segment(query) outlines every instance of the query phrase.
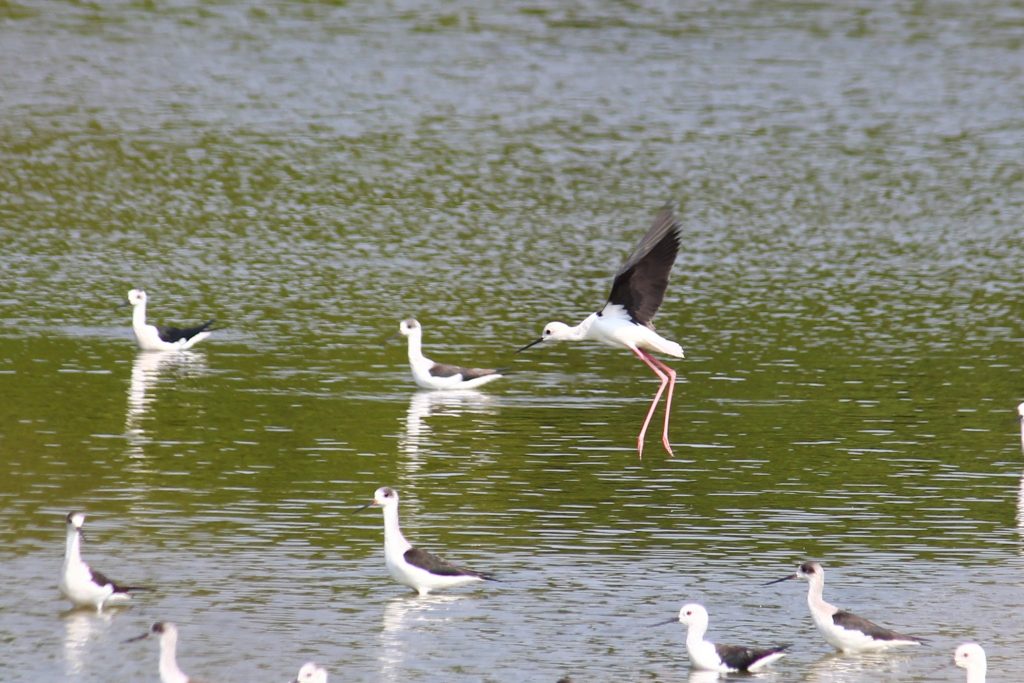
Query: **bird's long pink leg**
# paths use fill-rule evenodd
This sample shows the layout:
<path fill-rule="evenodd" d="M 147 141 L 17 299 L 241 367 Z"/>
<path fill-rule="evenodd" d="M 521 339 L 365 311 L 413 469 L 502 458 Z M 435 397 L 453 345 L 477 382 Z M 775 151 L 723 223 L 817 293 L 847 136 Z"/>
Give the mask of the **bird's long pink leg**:
<path fill-rule="evenodd" d="M 652 356 L 637 348 L 632 348 L 634 353 L 658 376 L 661 382 L 645 418 L 642 428 L 638 437 L 638 455 L 642 458 L 644 438 L 651 418 L 661 396 L 669 382 L 669 377 L 656 363 L 658 362 Z M 667 436 L 662 440 L 671 456 L 672 454 L 671 448 L 668 445 Z"/>
<path fill-rule="evenodd" d="M 669 377 L 668 384 L 668 392 L 666 401 L 664 427 L 662 440 L 665 448 L 671 457 L 675 457 L 671 447 L 668 433 L 674 387 L 677 375 L 676 371 L 670 366 L 650 355 L 650 360 L 659 366 Z"/>

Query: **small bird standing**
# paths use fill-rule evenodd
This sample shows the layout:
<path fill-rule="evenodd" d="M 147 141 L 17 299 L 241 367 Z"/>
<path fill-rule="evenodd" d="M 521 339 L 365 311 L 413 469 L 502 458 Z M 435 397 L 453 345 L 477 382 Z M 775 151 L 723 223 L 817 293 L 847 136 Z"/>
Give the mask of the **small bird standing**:
<path fill-rule="evenodd" d="M 408 338 L 408 356 L 413 378 L 417 385 L 426 389 L 472 389 L 489 383 L 504 376 L 496 369 L 469 368 L 437 363 L 425 357 L 422 353 L 422 327 L 417 320 L 410 318 L 400 322 L 399 332 Z"/>
<path fill-rule="evenodd" d="M 157 622 L 152 625 L 149 631 L 131 639 L 125 642 L 133 642 L 148 638 L 151 634 L 157 634 L 160 639 L 160 650 L 159 671 L 161 683 L 203 683 L 200 680 L 187 676 L 179 667 L 176 661 L 176 647 L 178 632 L 176 625 L 171 622 Z"/>
<path fill-rule="evenodd" d="M 131 598 L 130 591 L 148 590 L 142 587 L 120 585 L 99 572 L 91 569 L 87 563 L 83 561 L 80 554 L 82 535 L 81 529 L 85 520 L 85 513 L 71 512 L 66 516 L 66 546 L 61 576 L 58 586 L 61 593 L 77 606 L 93 607 L 100 613 L 106 605 L 125 602 Z"/>
<path fill-rule="evenodd" d="M 677 619 L 669 620 L 661 624 L 680 622 L 688 627 L 686 645 L 691 662 L 696 669 L 705 671 L 730 672 L 745 671 L 756 672 L 785 656 L 788 645 L 757 649 L 740 646 L 716 644 L 704 638 L 709 622 L 709 615 L 704 607 L 695 603 L 685 605 L 681 608 Z"/>
<path fill-rule="evenodd" d="M 150 325 L 146 323 L 146 308 L 147 296 L 144 290 L 133 289 L 128 292 L 128 301 L 133 307 L 132 326 L 139 348 L 148 351 L 164 351 L 189 349 L 195 344 L 208 337 L 215 320 L 211 319 L 200 325 L 188 328 L 181 328 Z"/>
<path fill-rule="evenodd" d="M 319 666 L 312 662 L 308 662 L 300 668 L 297 677 L 290 683 L 328 683 L 328 674 L 325 668 Z"/>
<path fill-rule="evenodd" d="M 893 647 L 919 645 L 923 642 L 920 638 L 904 635 L 877 625 L 870 621 L 846 611 L 841 610 L 823 600 L 824 572 L 822 566 L 816 562 L 805 562 L 799 566 L 796 572 L 788 576 L 769 582 L 768 585 L 791 579 L 803 579 L 809 582 L 807 602 L 815 625 L 830 645 L 845 653 L 885 650 Z"/>
<path fill-rule="evenodd" d="M 671 407 L 676 371 L 651 354 L 655 352 L 682 359 L 685 353 L 680 345 L 659 335 L 654 329 L 652 321 L 664 298 L 669 276 L 681 243 L 681 227 L 671 206 L 667 205 L 657 215 L 648 231 L 616 274 L 607 302 L 603 309 L 590 315 L 573 328 L 560 322 L 548 323 L 541 337 L 520 349 L 524 350 L 542 342 L 565 340 L 590 340 L 628 349 L 644 362 L 661 381 L 647 414 L 637 440 L 638 453 L 642 457 L 645 434 L 659 400 L 667 388 L 662 444 L 668 453 L 673 454 L 668 433 Z"/>
<path fill-rule="evenodd" d="M 987 672 L 987 660 L 985 650 L 977 643 L 970 642 L 959 645 L 956 649 L 954 655 L 954 661 L 957 666 L 967 671 L 966 683 L 985 683 Z"/>
<path fill-rule="evenodd" d="M 372 501 L 360 507 L 357 511 L 363 510 L 371 506 L 380 506 L 383 512 L 385 539 L 385 564 L 390 574 L 396 581 L 417 591 L 423 597 L 433 590 L 453 587 L 484 580 L 496 580 L 491 575 L 462 568 L 449 563 L 430 553 L 413 547 L 403 536 L 399 527 L 398 510 L 398 493 L 388 487 L 381 487 L 376 490 Z"/>

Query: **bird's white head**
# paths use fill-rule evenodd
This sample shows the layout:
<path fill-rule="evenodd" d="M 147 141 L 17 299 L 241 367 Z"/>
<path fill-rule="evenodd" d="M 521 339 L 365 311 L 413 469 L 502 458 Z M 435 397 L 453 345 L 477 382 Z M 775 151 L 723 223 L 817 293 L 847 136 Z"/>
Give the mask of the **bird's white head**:
<path fill-rule="evenodd" d="M 398 495 L 396 491 L 389 487 L 385 486 L 379 488 L 375 491 L 373 500 L 370 505 L 385 507 L 396 506 L 398 503 Z"/>
<path fill-rule="evenodd" d="M 406 337 L 415 333 L 420 333 L 422 329 L 418 321 L 412 318 L 401 321 L 399 328 L 400 333 Z"/>
<path fill-rule="evenodd" d="M 987 667 L 986 654 L 982 647 L 976 643 L 970 642 L 959 645 L 956 649 L 954 655 L 954 661 L 957 666 L 972 671 L 985 671 Z"/>
<path fill-rule="evenodd" d="M 66 517 L 66 523 L 76 529 L 81 529 L 85 520 L 85 514 L 80 512 L 69 512 Z"/>
<path fill-rule="evenodd" d="M 517 353 L 543 342 L 564 340 L 574 338 L 576 330 L 563 322 L 549 322 L 545 327 L 541 336 L 532 342 L 517 350 Z"/>
<path fill-rule="evenodd" d="M 133 289 L 128 292 L 128 302 L 133 306 L 144 305 L 147 300 L 147 296 L 144 290 L 138 289 Z"/>
<path fill-rule="evenodd" d="M 150 631 L 152 634 L 160 636 L 161 639 L 176 639 L 177 635 L 177 628 L 175 624 L 171 622 L 157 622 L 152 625 Z"/>
<path fill-rule="evenodd" d="M 541 339 L 545 341 L 555 341 L 567 339 L 572 336 L 572 328 L 564 323 L 555 321 L 547 324 L 542 334 Z"/>
<path fill-rule="evenodd" d="M 317 665 L 313 662 L 308 662 L 300 668 L 297 676 L 291 683 L 327 683 L 328 679 L 328 675 L 326 669 Z"/>
<path fill-rule="evenodd" d="M 1023 402 L 1018 405 L 1017 409 L 1018 415 L 1023 421 L 1024 419 L 1024 402 Z"/>
<path fill-rule="evenodd" d="M 823 568 L 818 562 L 808 561 L 798 566 L 796 572 L 776 580 L 770 581 L 764 585 L 769 585 L 788 580 L 801 579 L 812 582 L 817 580 L 823 582 L 824 578 Z"/>
<path fill-rule="evenodd" d="M 823 580 L 824 571 L 822 566 L 820 563 L 813 561 L 805 562 L 798 567 L 795 574 L 796 578 L 803 579 L 808 581 L 819 580 Z"/>
<path fill-rule="evenodd" d="M 389 509 L 397 509 L 398 501 L 398 495 L 396 491 L 389 487 L 385 486 L 377 489 L 374 493 L 373 499 L 369 502 L 359 507 L 356 511 L 356 513 L 372 506 L 382 507 L 386 511 Z"/>
<path fill-rule="evenodd" d="M 157 622 L 152 625 L 148 631 L 138 636 L 129 639 L 124 642 L 133 642 L 145 639 L 152 635 L 160 637 L 162 643 L 165 641 L 176 642 L 177 634 L 177 629 L 174 623 L 170 622 Z"/>
<path fill-rule="evenodd" d="M 683 606 L 680 610 L 678 619 L 680 623 L 689 626 L 707 626 L 709 618 L 707 611 L 701 604 L 691 603 Z"/>

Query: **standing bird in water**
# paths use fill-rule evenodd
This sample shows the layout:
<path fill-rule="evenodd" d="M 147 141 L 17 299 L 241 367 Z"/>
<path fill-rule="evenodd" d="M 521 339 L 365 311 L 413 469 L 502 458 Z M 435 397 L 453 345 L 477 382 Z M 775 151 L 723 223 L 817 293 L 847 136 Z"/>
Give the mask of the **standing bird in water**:
<path fill-rule="evenodd" d="M 460 366 L 437 363 L 424 356 L 422 352 L 422 327 L 417 320 L 411 318 L 401 321 L 399 329 L 401 334 L 408 338 L 408 355 L 411 372 L 415 383 L 422 388 L 439 390 L 450 389 L 472 389 L 491 382 L 502 377 L 501 373 L 494 369 L 469 368 Z"/>
<path fill-rule="evenodd" d="M 661 382 L 645 418 L 637 440 L 638 453 L 642 457 L 645 434 L 659 400 L 667 388 L 662 444 L 668 453 L 673 455 L 668 433 L 671 407 L 676 371 L 651 354 L 655 352 L 681 359 L 685 356 L 680 345 L 659 335 L 654 329 L 652 321 L 664 298 L 669 276 L 681 243 L 681 227 L 670 204 L 666 205 L 656 216 L 650 228 L 615 276 L 607 302 L 603 309 L 590 315 L 576 326 L 571 327 L 561 322 L 551 322 L 545 328 L 541 337 L 520 349 L 522 351 L 542 342 L 566 340 L 590 340 L 628 349 L 643 361 Z"/>
<path fill-rule="evenodd" d="M 701 604 L 689 603 L 681 608 L 677 619 L 668 620 L 657 625 L 679 622 L 687 626 L 686 648 L 694 668 L 701 671 L 732 672 L 756 672 L 785 656 L 788 645 L 764 648 L 752 648 L 741 646 L 717 644 L 704 638 L 709 622 L 709 614 Z"/>
<path fill-rule="evenodd" d="M 92 569 L 81 557 L 82 526 L 85 520 L 85 514 L 80 512 L 70 512 L 66 517 L 66 546 L 61 575 L 58 586 L 61 593 L 78 607 L 93 607 L 100 613 L 106 605 L 127 602 L 131 597 L 131 591 L 148 590 L 142 587 L 121 585 L 110 579 L 98 571 Z"/>
<path fill-rule="evenodd" d="M 896 647 L 919 645 L 923 642 L 921 638 L 902 634 L 881 626 L 847 611 L 838 608 L 823 599 L 824 573 L 822 565 L 817 562 L 805 562 L 798 567 L 795 573 L 770 582 L 766 585 L 794 579 L 803 579 L 809 582 L 807 601 L 813 622 L 828 643 L 843 653 L 853 653 L 885 650 Z"/>
<path fill-rule="evenodd" d="M 494 577 L 486 573 L 474 571 L 456 566 L 428 552 L 412 546 L 404 537 L 399 527 L 398 508 L 398 493 L 389 487 L 380 487 L 375 491 L 373 500 L 357 509 L 362 510 L 372 506 L 382 507 L 384 522 L 385 559 L 386 567 L 391 576 L 399 583 L 415 590 L 423 597 L 433 590 L 450 588 L 470 583 L 487 580 L 494 581 Z"/>
<path fill-rule="evenodd" d="M 195 344 L 209 336 L 215 320 L 212 319 L 198 326 L 187 328 L 151 325 L 146 323 L 146 310 L 147 296 L 144 290 L 133 289 L 128 292 L 128 302 L 133 308 L 132 326 L 139 348 L 148 351 L 165 351 L 189 349 Z"/>

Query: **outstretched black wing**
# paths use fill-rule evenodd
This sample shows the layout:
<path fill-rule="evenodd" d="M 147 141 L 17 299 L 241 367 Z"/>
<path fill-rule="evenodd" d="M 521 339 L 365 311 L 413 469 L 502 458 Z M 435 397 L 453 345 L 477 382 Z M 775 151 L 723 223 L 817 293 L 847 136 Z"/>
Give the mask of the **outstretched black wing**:
<path fill-rule="evenodd" d="M 650 228 L 616 275 L 608 299 L 609 303 L 621 305 L 636 323 L 651 327 L 651 322 L 663 300 L 670 273 L 681 243 L 681 226 L 676 218 L 671 205 L 666 205 L 656 216 Z"/>

